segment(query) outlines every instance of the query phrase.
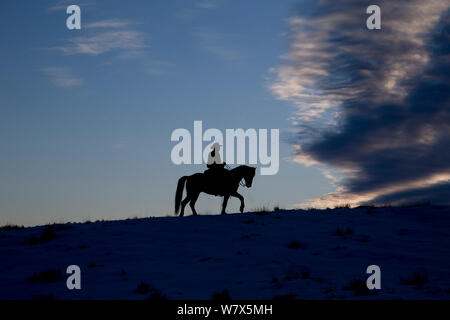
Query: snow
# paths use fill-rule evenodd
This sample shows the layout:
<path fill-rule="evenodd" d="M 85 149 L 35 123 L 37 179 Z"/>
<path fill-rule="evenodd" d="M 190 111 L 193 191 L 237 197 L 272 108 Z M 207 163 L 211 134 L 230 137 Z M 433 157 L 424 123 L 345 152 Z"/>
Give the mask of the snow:
<path fill-rule="evenodd" d="M 272 299 L 276 297 L 292 296 L 296 299 L 450 299 L 450 243 L 449 239 L 450 207 L 418 206 L 403 208 L 398 207 L 319 210 L 285 210 L 261 214 L 254 213 L 176 217 L 160 217 L 84 223 L 52 224 L 55 235 L 44 242 L 39 240 L 47 226 L 14 229 L 0 228 L 0 299 L 27 299 L 51 297 L 55 299 L 147 299 L 154 291 L 170 299 L 211 299 L 212 295 L 227 290 L 231 299 Z M 381 290 L 363 291 L 345 289 L 353 279 L 367 280 L 366 267 L 377 264 L 381 269 Z M 77 264 L 81 269 L 81 290 L 68 290 L 66 286 L 66 267 Z M 50 282 L 30 282 L 32 274 L 54 269 L 60 270 L 62 277 Z M 404 283 L 417 271 L 426 274 L 429 280 L 410 284 Z M 136 291 L 141 282 L 149 284 L 150 290 L 141 294 Z M 36 243 L 29 243 L 33 236 Z"/>

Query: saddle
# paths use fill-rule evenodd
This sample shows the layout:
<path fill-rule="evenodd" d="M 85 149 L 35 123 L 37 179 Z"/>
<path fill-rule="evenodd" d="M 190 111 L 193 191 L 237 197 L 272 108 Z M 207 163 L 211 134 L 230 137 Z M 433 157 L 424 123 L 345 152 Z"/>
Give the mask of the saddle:
<path fill-rule="evenodd" d="M 221 190 L 221 186 L 223 185 L 223 181 L 226 175 L 229 170 L 225 169 L 225 163 L 220 164 L 216 164 L 214 163 L 210 165 L 208 165 L 208 169 L 204 171 L 204 174 L 207 178 L 209 186 L 210 185 L 214 195 L 218 196 Z"/>

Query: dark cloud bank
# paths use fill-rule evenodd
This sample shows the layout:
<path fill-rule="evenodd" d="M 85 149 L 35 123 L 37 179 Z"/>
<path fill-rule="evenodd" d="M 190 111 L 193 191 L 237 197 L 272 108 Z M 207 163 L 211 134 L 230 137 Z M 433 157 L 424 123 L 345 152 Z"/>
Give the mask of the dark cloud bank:
<path fill-rule="evenodd" d="M 291 21 L 291 38 L 292 46 L 287 62 L 278 69 L 277 79 L 272 89 L 280 98 L 290 100 L 299 107 L 297 122 L 298 134 L 293 141 L 300 159 L 308 158 L 337 169 L 344 173 L 341 191 L 334 193 L 333 198 L 371 195 L 359 201 L 374 203 L 390 203 L 394 204 L 429 201 L 438 204 L 450 204 L 450 26 L 449 1 L 381 1 L 382 19 L 382 30 L 370 31 L 365 28 L 365 8 L 370 4 L 363 1 L 321 1 L 316 4 L 304 1 Z M 324 119 L 330 119 L 334 122 L 323 128 Z M 311 109 L 311 104 L 319 107 Z"/>

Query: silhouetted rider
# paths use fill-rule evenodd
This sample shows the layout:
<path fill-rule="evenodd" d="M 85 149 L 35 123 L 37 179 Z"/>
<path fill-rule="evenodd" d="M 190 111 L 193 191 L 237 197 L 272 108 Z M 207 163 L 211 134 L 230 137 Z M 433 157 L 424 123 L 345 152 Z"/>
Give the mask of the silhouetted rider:
<path fill-rule="evenodd" d="M 220 149 L 221 145 L 220 144 L 216 142 L 211 147 L 212 151 L 210 153 L 208 157 L 207 167 L 210 169 L 214 169 L 219 167 L 219 168 L 223 169 L 225 165 L 225 163 L 222 163 L 222 161 L 220 155 Z"/>
<path fill-rule="evenodd" d="M 220 149 L 221 145 L 220 144 L 216 142 L 211 147 L 212 150 L 208 156 L 207 168 L 208 168 L 205 172 L 208 176 L 213 177 L 216 181 L 218 185 L 222 179 L 227 171 L 224 167 L 227 163 L 222 162 L 220 155 Z"/>

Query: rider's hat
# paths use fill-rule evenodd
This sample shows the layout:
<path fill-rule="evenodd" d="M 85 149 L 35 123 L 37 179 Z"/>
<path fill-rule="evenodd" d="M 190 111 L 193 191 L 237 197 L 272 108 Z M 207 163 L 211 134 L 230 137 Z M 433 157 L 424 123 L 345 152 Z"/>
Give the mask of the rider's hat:
<path fill-rule="evenodd" d="M 213 150 L 216 148 L 218 148 L 221 149 L 219 148 L 223 145 L 221 145 L 217 142 L 215 143 L 211 146 L 212 151 Z"/>

